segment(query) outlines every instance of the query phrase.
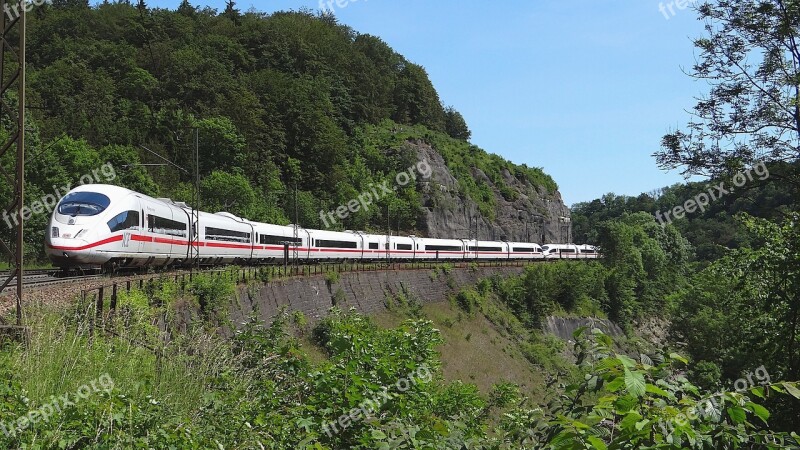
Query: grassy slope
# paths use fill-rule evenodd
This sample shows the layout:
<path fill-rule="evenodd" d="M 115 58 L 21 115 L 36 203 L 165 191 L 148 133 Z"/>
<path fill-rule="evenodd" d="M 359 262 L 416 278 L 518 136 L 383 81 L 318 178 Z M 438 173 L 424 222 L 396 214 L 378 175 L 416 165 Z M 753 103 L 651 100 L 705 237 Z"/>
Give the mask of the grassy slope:
<path fill-rule="evenodd" d="M 448 382 L 457 380 L 476 385 L 483 394 L 488 396 L 494 384 L 510 382 L 519 386 L 522 393 L 538 404 L 542 404 L 548 394 L 546 386 L 547 380 L 558 373 L 569 375 L 574 367 L 564 356 L 552 339 L 526 329 L 506 306 L 493 296 L 488 296 L 481 305 L 470 314 L 458 307 L 454 301 L 421 305 L 412 301 L 408 303 L 394 304 L 386 311 L 369 317 L 380 328 L 389 329 L 396 328 L 406 319 L 413 317 L 431 320 L 440 331 L 444 342 L 440 347 L 443 375 Z M 304 349 L 312 360 L 319 361 L 324 358 L 324 353 L 307 338 L 302 340 Z"/>
<path fill-rule="evenodd" d="M 459 380 L 476 385 L 484 393 L 488 393 L 494 384 L 502 382 L 511 382 L 520 386 L 521 391 L 538 402 L 543 397 L 544 373 L 526 359 L 516 342 L 509 339 L 480 312 L 471 317 L 449 303 L 426 304 L 421 309 L 423 316 L 432 321 L 441 332 L 445 342 L 440 348 L 444 377 L 449 381 Z M 407 317 L 403 312 L 390 311 L 372 317 L 378 325 L 387 328 L 397 327 Z"/>

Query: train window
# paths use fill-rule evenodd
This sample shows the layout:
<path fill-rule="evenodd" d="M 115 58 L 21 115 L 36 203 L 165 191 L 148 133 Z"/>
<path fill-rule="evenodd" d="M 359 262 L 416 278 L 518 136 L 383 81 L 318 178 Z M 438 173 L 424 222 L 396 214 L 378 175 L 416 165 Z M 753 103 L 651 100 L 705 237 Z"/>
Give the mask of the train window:
<path fill-rule="evenodd" d="M 250 233 L 230 230 L 211 227 L 205 227 L 205 238 L 208 240 L 222 241 L 235 242 L 250 243 Z"/>
<path fill-rule="evenodd" d="M 65 196 L 61 201 L 58 207 L 59 214 L 74 216 L 92 216 L 102 213 L 109 205 L 111 200 L 107 196 L 99 193 L 91 192 L 74 192 Z"/>
<path fill-rule="evenodd" d="M 354 249 L 358 248 L 357 243 L 349 241 L 325 240 L 316 240 L 316 246 L 322 248 L 350 248 Z"/>
<path fill-rule="evenodd" d="M 182 222 L 164 218 L 152 215 L 148 215 L 148 231 L 153 233 L 160 234 L 183 237 L 187 237 L 187 224 Z"/>
<path fill-rule="evenodd" d="M 412 245 L 410 244 L 397 244 L 396 246 L 397 250 L 412 250 Z"/>
<path fill-rule="evenodd" d="M 187 224 L 182 222 L 164 218 L 152 215 L 148 215 L 148 231 L 153 233 L 177 236 L 186 237 L 187 233 Z"/>
<path fill-rule="evenodd" d="M 369 249 L 370 249 L 374 250 L 379 249 L 379 243 L 369 243 Z"/>
<path fill-rule="evenodd" d="M 561 253 L 575 253 L 575 250 L 573 249 L 563 249 L 562 248 Z"/>
<path fill-rule="evenodd" d="M 487 252 L 499 252 L 503 250 L 499 247 L 494 247 L 474 246 L 470 246 L 468 251 Z"/>
<path fill-rule="evenodd" d="M 107 222 L 111 232 L 115 232 L 134 228 L 138 229 L 140 217 L 138 211 L 126 211 L 119 214 L 111 220 Z"/>
<path fill-rule="evenodd" d="M 514 247 L 512 251 L 515 252 L 528 252 L 532 253 L 536 251 L 535 250 L 534 248 L 520 247 Z"/>
<path fill-rule="evenodd" d="M 425 248 L 426 251 L 461 251 L 463 250 L 461 246 L 438 245 L 426 245 Z"/>
<path fill-rule="evenodd" d="M 283 245 L 286 243 L 298 245 L 302 245 L 302 241 L 300 238 L 288 237 L 269 235 L 259 235 L 259 243 L 263 245 Z"/>

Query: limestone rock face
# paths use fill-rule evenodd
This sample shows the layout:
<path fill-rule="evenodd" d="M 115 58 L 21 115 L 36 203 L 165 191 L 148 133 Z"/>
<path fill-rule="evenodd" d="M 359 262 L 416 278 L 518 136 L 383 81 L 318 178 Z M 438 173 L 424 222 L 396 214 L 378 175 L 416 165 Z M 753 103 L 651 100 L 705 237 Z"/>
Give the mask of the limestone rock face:
<path fill-rule="evenodd" d="M 516 193 L 514 202 L 507 200 L 489 178 L 480 169 L 472 168 L 472 176 L 479 183 L 488 185 L 495 197 L 495 216 L 493 221 L 481 214 L 476 203 L 460 190 L 458 180 L 452 175 L 443 157 L 433 148 L 421 140 L 407 143 L 416 150 L 419 160 L 427 160 L 431 167 L 431 176 L 426 180 L 417 180 L 423 197 L 423 206 L 418 223 L 419 231 L 423 236 L 437 238 L 476 238 L 476 227 L 478 240 L 502 240 L 544 243 L 568 242 L 570 235 L 570 211 L 563 201 L 559 192 L 549 193 L 543 186 L 534 186 L 526 180 L 522 181 L 506 170 L 502 173 L 506 186 Z"/>

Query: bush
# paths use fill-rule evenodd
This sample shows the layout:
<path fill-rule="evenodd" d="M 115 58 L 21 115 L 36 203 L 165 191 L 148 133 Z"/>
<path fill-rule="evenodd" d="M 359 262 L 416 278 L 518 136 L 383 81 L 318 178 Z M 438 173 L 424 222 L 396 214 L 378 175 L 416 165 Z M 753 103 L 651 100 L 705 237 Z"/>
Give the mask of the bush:
<path fill-rule="evenodd" d="M 484 299 L 478 292 L 471 288 L 469 289 L 465 289 L 456 294 L 455 301 L 458 307 L 467 313 L 471 315 L 476 311 L 480 310 L 483 304 Z"/>

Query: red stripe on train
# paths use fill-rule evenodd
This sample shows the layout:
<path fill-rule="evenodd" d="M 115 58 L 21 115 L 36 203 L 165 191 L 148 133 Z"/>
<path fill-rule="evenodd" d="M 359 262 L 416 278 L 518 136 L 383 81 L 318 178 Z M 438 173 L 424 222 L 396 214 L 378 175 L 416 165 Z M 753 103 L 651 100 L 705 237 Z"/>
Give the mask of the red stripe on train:
<path fill-rule="evenodd" d="M 299 252 L 356 253 L 387 254 L 387 252 L 391 254 L 436 254 L 437 251 L 417 250 L 413 250 L 357 249 L 306 248 L 296 248 Z M 271 246 L 255 246 L 239 244 L 230 244 L 215 242 L 197 242 L 198 246 L 203 246 L 211 248 L 227 248 L 249 250 L 268 250 L 283 251 L 285 247 Z M 80 251 L 123 240 L 123 235 L 117 235 L 96 242 L 81 246 L 76 247 L 47 245 L 50 249 L 58 250 Z M 138 235 L 131 235 L 131 240 L 139 242 L 146 242 L 162 244 L 179 245 L 190 245 L 188 241 Z M 471 253 L 488 255 L 509 255 L 509 252 L 497 252 L 471 251 L 467 252 L 459 251 L 438 251 L 439 255 L 444 254 L 455 254 L 462 255 Z M 511 252 L 510 255 L 522 255 L 529 254 L 536 255 L 542 253 L 516 252 Z M 292 250 L 295 248 L 288 247 Z"/>

